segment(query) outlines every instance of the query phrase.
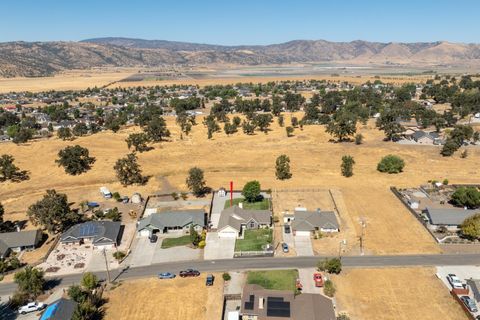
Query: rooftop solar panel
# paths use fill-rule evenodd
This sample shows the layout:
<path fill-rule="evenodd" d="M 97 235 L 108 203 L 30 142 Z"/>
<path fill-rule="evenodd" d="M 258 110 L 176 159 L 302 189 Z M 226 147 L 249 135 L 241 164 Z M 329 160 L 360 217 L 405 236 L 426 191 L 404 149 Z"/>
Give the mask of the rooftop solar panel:
<path fill-rule="evenodd" d="M 272 317 L 283 317 L 287 318 L 290 317 L 291 312 L 290 311 L 290 302 L 286 301 L 283 301 L 283 298 L 279 297 L 269 297 L 267 300 L 267 316 Z"/>

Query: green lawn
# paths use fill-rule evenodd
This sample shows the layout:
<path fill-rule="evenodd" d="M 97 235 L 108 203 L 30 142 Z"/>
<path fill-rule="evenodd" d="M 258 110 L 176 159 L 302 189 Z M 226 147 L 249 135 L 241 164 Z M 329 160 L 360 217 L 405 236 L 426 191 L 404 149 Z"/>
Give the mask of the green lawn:
<path fill-rule="evenodd" d="M 186 235 L 184 236 L 183 236 L 175 238 L 166 238 L 162 241 L 161 248 L 164 249 L 173 247 L 178 246 L 182 246 L 186 245 L 191 244 L 190 235 Z"/>
<path fill-rule="evenodd" d="M 235 246 L 235 251 L 262 251 L 265 244 L 272 243 L 273 237 L 272 238 L 273 229 L 256 229 L 252 230 L 244 230 L 244 239 L 237 239 Z"/>
<path fill-rule="evenodd" d="M 291 270 L 280 270 L 258 271 L 252 271 L 248 272 L 247 277 L 247 284 L 256 284 L 261 286 L 266 289 L 277 290 L 289 290 L 294 291 L 296 288 L 296 279 L 299 277 L 298 270 L 289 269 Z"/>
<path fill-rule="evenodd" d="M 264 198 L 260 201 L 252 202 L 253 203 L 248 202 L 243 198 L 235 198 L 237 199 L 233 199 L 233 205 L 238 205 L 241 201 L 243 204 L 243 208 L 245 209 L 258 210 L 268 210 L 269 208 L 269 200 L 268 198 Z M 226 200 L 224 208 L 226 208 L 230 207 L 230 200 Z"/>

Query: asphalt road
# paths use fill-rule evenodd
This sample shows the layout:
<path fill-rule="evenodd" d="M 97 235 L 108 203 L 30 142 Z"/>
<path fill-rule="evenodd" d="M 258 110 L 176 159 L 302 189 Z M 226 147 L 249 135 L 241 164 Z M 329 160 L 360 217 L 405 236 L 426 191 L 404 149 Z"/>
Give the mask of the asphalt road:
<path fill-rule="evenodd" d="M 202 272 L 229 271 L 236 271 L 257 269 L 294 268 L 308 268 L 315 267 L 318 261 L 325 257 L 315 256 L 313 257 L 293 257 L 277 258 L 273 257 L 263 258 L 243 258 L 216 260 L 190 261 L 176 262 L 156 264 L 145 266 L 122 269 L 115 269 L 110 272 L 111 280 L 123 280 L 135 278 L 142 278 L 154 276 L 160 272 L 171 272 L 178 273 L 181 269 L 194 268 Z M 344 268 L 393 267 L 422 266 L 467 265 L 480 265 L 480 254 L 439 254 L 437 255 L 406 255 L 384 256 L 350 256 L 342 257 L 342 264 Z M 62 286 L 66 287 L 79 282 L 83 274 L 75 274 L 63 276 L 47 278 L 49 287 Z M 0 283 L 0 296 L 6 296 L 12 294 L 16 289 L 15 283 Z M 107 279 L 107 272 L 96 272 L 95 274 L 101 279 Z"/>

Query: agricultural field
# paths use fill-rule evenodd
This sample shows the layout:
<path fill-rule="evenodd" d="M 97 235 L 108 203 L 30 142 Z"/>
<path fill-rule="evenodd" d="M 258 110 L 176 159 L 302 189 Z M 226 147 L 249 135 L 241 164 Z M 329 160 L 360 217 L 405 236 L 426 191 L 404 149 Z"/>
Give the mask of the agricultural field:
<path fill-rule="evenodd" d="M 171 280 L 160 280 L 155 278 L 143 279 L 122 282 L 119 286 L 111 290 L 107 291 L 104 295 L 108 302 L 105 306 L 105 320 L 124 320 L 156 319 L 160 314 L 163 319 L 179 320 L 188 319 L 198 319 L 202 320 L 216 319 L 220 319 L 222 314 L 223 282 L 221 274 L 215 275 L 215 281 L 213 286 L 209 287 L 205 286 L 206 275 L 202 274 L 199 278 L 178 278 Z"/>
<path fill-rule="evenodd" d="M 351 269 L 347 271 L 343 271 L 341 275 L 333 276 L 332 279 L 336 287 L 337 311 L 347 313 L 351 319 L 365 320 L 374 319 L 396 319 L 400 320 L 419 319 L 425 320 L 444 319 L 458 320 L 467 318 L 461 307 L 450 295 L 448 291 L 435 274 L 435 270 L 431 268 L 397 268 L 393 269 Z"/>
<path fill-rule="evenodd" d="M 305 126 L 303 130 L 296 129 L 293 137 L 286 138 L 285 128 L 280 128 L 275 120 L 268 134 L 258 133 L 250 137 L 240 132 L 227 137 L 223 132 L 215 133 L 212 140 L 207 140 L 207 131 L 200 116 L 189 136 L 181 140 L 180 131 L 173 117 L 166 117 L 168 127 L 172 134 L 170 141 L 153 145 L 156 149 L 137 155 L 144 174 L 151 177 L 145 186 L 122 187 L 115 177 L 113 167 L 116 160 L 129 152 L 125 139 L 129 133 L 138 132 L 138 128 L 130 127 L 117 133 L 105 132 L 71 141 L 63 141 L 56 138 L 28 143 L 20 146 L 10 143 L 0 144 L 0 154 L 11 154 L 15 157 L 17 166 L 30 172 L 30 180 L 19 183 L 5 182 L 0 187 L 1 201 L 5 206 L 7 219 L 25 219 L 26 208 L 44 194 L 45 190 L 54 188 L 58 191 L 66 193 L 75 205 L 84 200 L 100 201 L 99 187 L 106 185 L 113 192 L 117 191 L 124 195 L 130 195 L 136 192 L 146 195 L 154 193 L 186 190 L 185 179 L 189 168 L 197 166 L 203 169 L 208 186 L 215 188 L 227 186 L 230 180 L 234 181 L 235 188 L 242 188 L 245 183 L 251 180 L 259 180 L 263 189 L 287 189 L 314 188 L 340 190 L 350 224 L 357 235 L 362 231 L 360 221 L 365 221 L 365 252 L 373 254 L 399 254 L 438 253 L 440 249 L 427 232 L 410 214 L 400 201 L 390 192 L 390 186 L 407 187 L 419 185 L 429 180 L 448 178 L 451 183 L 478 183 L 478 159 L 480 149 L 470 148 L 468 159 L 462 159 L 459 154 L 444 159 L 439 153 L 439 148 L 434 146 L 408 146 L 383 141 L 383 133 L 376 129 L 372 120 L 365 126 L 359 125 L 358 130 L 365 138 L 363 145 L 331 142 L 323 126 Z M 79 176 L 69 176 L 54 163 L 59 150 L 66 146 L 76 144 L 87 147 L 96 160 L 92 170 Z M 378 172 L 376 166 L 381 157 L 388 154 L 397 154 L 405 160 L 406 166 L 402 174 L 390 175 Z M 275 179 L 275 158 L 281 154 L 287 154 L 291 160 L 292 179 L 283 181 Z M 340 175 L 341 156 L 350 154 L 356 161 L 353 178 L 346 178 Z M 285 113 L 285 122 L 289 124 L 291 115 Z"/>

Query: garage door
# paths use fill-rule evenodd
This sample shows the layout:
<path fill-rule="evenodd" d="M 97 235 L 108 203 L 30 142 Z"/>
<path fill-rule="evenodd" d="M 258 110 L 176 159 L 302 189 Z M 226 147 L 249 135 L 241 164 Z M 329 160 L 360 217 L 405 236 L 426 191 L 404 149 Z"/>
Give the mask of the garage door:
<path fill-rule="evenodd" d="M 237 233 L 235 232 L 225 232 L 227 231 L 218 233 L 218 236 L 221 238 L 236 238 Z"/>

